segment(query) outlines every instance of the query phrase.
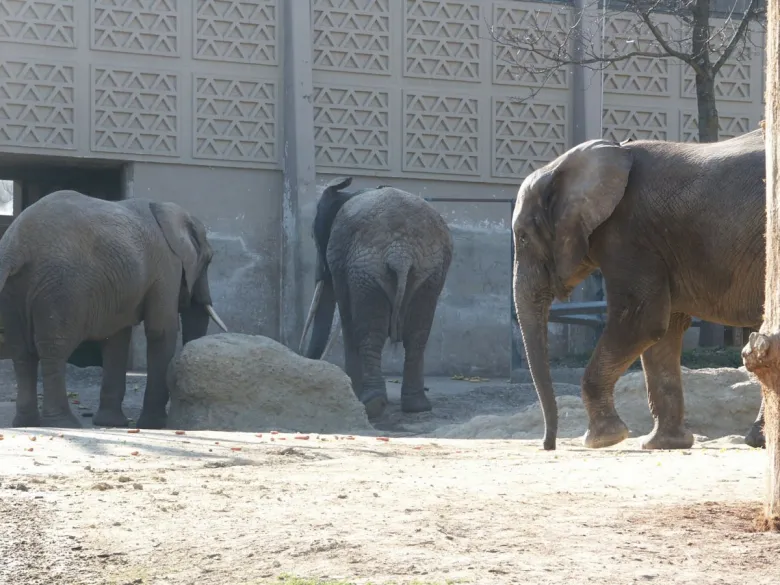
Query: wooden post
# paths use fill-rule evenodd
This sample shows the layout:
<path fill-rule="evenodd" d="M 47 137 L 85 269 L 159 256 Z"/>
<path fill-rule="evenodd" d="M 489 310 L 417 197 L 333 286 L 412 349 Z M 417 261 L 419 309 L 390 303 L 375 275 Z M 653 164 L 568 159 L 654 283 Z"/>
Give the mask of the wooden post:
<path fill-rule="evenodd" d="M 758 333 L 752 333 L 742 353 L 744 363 L 747 369 L 755 374 L 761 383 L 765 406 L 765 421 L 766 453 L 768 457 L 767 484 L 765 499 L 765 529 L 780 529 L 780 270 L 780 9 L 780 0 L 768 0 L 767 61 L 765 126 L 767 171 L 766 178 L 767 197 L 765 304 L 763 325 Z"/>

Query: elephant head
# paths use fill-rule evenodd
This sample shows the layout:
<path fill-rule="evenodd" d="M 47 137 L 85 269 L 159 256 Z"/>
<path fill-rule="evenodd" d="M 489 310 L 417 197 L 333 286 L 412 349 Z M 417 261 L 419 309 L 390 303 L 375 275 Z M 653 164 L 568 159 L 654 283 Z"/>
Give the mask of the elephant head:
<path fill-rule="evenodd" d="M 541 404 L 545 421 L 544 449 L 555 449 L 558 420 L 557 409 L 549 366 L 547 333 L 549 310 L 553 299 L 566 300 L 575 285 L 596 267 L 588 260 L 590 234 L 609 218 L 621 200 L 625 191 L 633 161 L 632 151 L 620 144 L 600 139 L 585 142 L 571 149 L 544 167 L 535 171 L 524 180 L 518 192 L 512 220 L 514 257 L 513 276 L 513 289 L 515 308 L 531 373 Z"/>
<path fill-rule="evenodd" d="M 336 305 L 332 276 L 327 261 L 327 250 L 331 232 L 336 216 L 344 204 L 356 194 L 342 191 L 352 183 L 352 177 L 334 179 L 327 184 L 318 202 L 312 229 L 317 255 L 315 271 L 315 289 L 300 342 L 299 352 L 303 352 L 303 344 L 309 329 L 314 321 L 313 332 L 307 349 L 304 355 L 311 359 L 319 359 L 324 355 L 332 340 L 330 336 Z"/>
<path fill-rule="evenodd" d="M 150 202 L 150 209 L 172 252 L 181 265 L 181 273 L 179 285 L 179 308 L 182 324 L 182 339 L 183 345 L 206 334 L 210 317 L 225 333 L 228 329 L 213 308 L 208 279 L 208 268 L 213 256 L 213 250 L 207 238 L 205 226 L 199 219 L 187 212 L 177 204 L 165 202 Z"/>

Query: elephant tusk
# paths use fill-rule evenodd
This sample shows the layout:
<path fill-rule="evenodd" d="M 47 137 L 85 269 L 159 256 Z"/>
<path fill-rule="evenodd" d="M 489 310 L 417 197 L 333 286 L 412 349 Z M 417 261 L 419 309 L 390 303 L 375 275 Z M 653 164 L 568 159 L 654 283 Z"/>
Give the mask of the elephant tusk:
<path fill-rule="evenodd" d="M 324 281 L 321 280 L 317 282 L 303 331 L 299 346 L 299 354 L 302 354 L 304 342 L 315 314 L 324 286 Z"/>
<path fill-rule="evenodd" d="M 222 320 L 210 304 L 204 306 L 209 315 L 214 321 L 224 332 L 229 332 L 226 326 Z"/>
<path fill-rule="evenodd" d="M 340 316 L 337 310 L 334 321 L 334 325 L 321 357 L 322 360 L 327 354 L 336 338 L 338 337 L 340 330 Z"/>

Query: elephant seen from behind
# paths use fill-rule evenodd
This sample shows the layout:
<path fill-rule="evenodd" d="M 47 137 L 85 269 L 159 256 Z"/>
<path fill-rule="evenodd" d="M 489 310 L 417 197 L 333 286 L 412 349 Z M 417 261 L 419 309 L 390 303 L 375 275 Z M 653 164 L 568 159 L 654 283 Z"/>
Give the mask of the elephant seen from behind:
<path fill-rule="evenodd" d="M 362 401 L 371 420 L 381 415 L 387 403 L 387 393 L 381 366 L 382 351 L 388 336 L 392 342 L 402 342 L 405 351 L 401 392 L 401 407 L 404 412 L 420 412 L 432 410 L 424 389 L 424 355 L 439 297 L 445 283 L 453 252 L 453 240 L 448 226 L 440 214 L 423 198 L 396 188 L 384 186 L 351 192 L 343 191 L 352 183 L 352 178 L 341 178 L 328 183 L 319 199 L 313 226 L 313 236 L 317 250 L 316 287 L 301 339 L 301 352 L 308 330 L 312 331 L 305 357 L 320 360 L 329 340 L 336 304 L 340 315 L 346 373 L 350 376 L 355 394 Z"/>
<path fill-rule="evenodd" d="M 164 428 L 167 419 L 166 408 L 169 395 L 166 379 L 168 365 L 175 352 L 180 317 L 183 344 L 205 335 L 211 318 L 226 332 L 227 328 L 212 307 L 207 273 L 213 254 L 203 223 L 177 204 L 133 198 L 115 202 L 96 199 L 75 191 L 63 190 L 49 194 L 23 210 L 0 239 L 0 310 L 5 330 L 6 349 L 13 361 L 18 390 L 13 426 L 80 427 L 68 404 L 65 376 L 68 358 L 83 341 L 97 341 L 101 343 L 103 372 L 99 408 L 92 421 L 95 426 L 128 426 L 122 407 L 126 385 L 126 370 L 133 326 L 143 321 L 147 344 L 147 380 L 141 415 L 136 425 L 140 428 Z M 43 379 L 43 405 L 39 411 L 36 393 L 39 364 Z"/>
<path fill-rule="evenodd" d="M 582 377 L 582 397 L 590 419 L 584 445 L 596 448 L 617 444 L 628 436 L 628 429 L 616 411 L 613 396 L 615 382 L 640 355 L 655 428 L 640 443 L 646 449 L 692 447 L 694 437 L 684 424 L 684 404 L 680 362 L 683 336 L 693 316 L 731 326 L 758 327 L 762 323 L 765 250 L 765 146 L 761 129 L 717 143 L 702 144 L 641 140 L 619 143 L 601 139 L 584 142 L 528 176 L 519 189 L 512 219 L 514 252 L 513 295 L 528 362 L 545 417 L 544 449 L 555 449 L 558 417 L 547 352 L 547 326 L 552 299 L 566 300 L 575 286 L 600 267 L 608 292 L 606 325 Z M 745 441 L 758 447 L 763 443 L 763 407 Z"/>

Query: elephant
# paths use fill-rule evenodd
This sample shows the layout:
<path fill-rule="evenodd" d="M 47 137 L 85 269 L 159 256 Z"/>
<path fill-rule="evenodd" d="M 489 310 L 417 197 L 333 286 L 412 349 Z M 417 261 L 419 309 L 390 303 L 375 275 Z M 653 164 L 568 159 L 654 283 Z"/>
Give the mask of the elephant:
<path fill-rule="evenodd" d="M 177 204 L 136 198 L 113 202 L 93 198 L 76 191 L 60 189 L 44 197 L 23 210 L 0 239 L 0 314 L 4 323 L 6 351 L 13 361 L 17 387 L 16 415 L 12 423 L 13 427 L 82 427 L 68 405 L 66 386 L 66 360 L 83 341 L 98 341 L 101 345 L 103 370 L 98 411 L 92 420 L 95 427 L 125 427 L 129 422 L 122 411 L 132 327 L 143 321 L 147 344 L 147 381 L 138 428 L 157 429 L 166 427 L 166 407 L 169 395 L 165 372 L 175 352 L 180 318 L 183 344 L 205 335 L 211 318 L 223 331 L 228 329 L 213 308 L 207 274 L 213 255 L 204 224 Z M 39 411 L 36 393 L 39 363 L 43 380 L 43 404 Z"/>
<path fill-rule="evenodd" d="M 387 404 L 387 392 L 381 369 L 382 351 L 388 336 L 393 343 L 402 342 L 405 352 L 401 393 L 401 408 L 406 413 L 429 412 L 432 408 L 424 388 L 424 354 L 438 301 L 452 260 L 453 240 L 448 226 L 441 215 L 422 197 L 388 186 L 363 189 L 353 192 L 343 191 L 352 183 L 352 177 L 335 179 L 327 184 L 318 202 L 312 229 L 317 255 L 314 293 L 303 331 L 299 351 L 303 353 L 304 342 L 311 327 L 312 333 L 304 356 L 320 360 L 331 339 L 330 335 L 336 304 L 340 313 L 346 371 L 356 396 L 364 404 L 368 418 L 373 421 L 382 414 Z"/>
<path fill-rule="evenodd" d="M 519 187 L 512 218 L 514 260 L 512 285 L 515 308 L 524 341 L 526 355 L 545 420 L 543 449 L 556 449 L 558 417 L 547 352 L 547 326 L 552 298 L 565 301 L 578 284 L 599 267 L 607 289 L 607 320 L 581 380 L 582 396 L 589 420 L 583 443 L 591 449 L 620 444 L 630 433 L 614 407 L 614 383 L 640 355 L 655 428 L 639 442 L 644 449 L 678 449 L 691 447 L 694 440 L 684 421 L 684 404 L 680 362 L 683 336 L 694 317 L 731 326 L 759 327 L 763 317 L 765 245 L 765 146 L 761 129 L 719 142 L 705 144 L 644 140 L 619 143 L 604 139 L 584 141 L 530 174 Z M 750 445 L 763 445 L 763 403 L 746 440 Z"/>

